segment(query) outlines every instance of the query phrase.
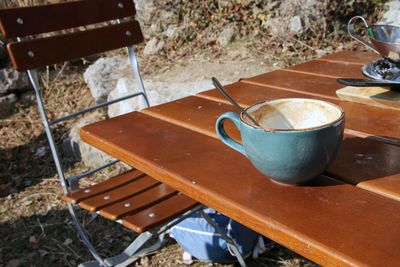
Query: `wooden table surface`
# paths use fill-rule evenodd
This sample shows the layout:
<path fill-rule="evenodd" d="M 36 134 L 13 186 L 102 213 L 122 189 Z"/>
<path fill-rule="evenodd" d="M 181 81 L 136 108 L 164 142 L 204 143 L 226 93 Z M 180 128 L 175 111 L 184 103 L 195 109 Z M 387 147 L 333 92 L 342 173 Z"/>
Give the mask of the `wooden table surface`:
<path fill-rule="evenodd" d="M 243 156 L 224 145 L 217 139 L 214 128 L 216 117 L 234 109 L 215 89 L 165 104 L 102 121 L 82 128 L 81 135 L 83 140 L 180 191 L 186 195 L 234 219 L 296 252 L 320 264 L 328 266 L 396 266 L 400 259 L 400 112 L 338 100 L 335 91 L 343 86 L 336 82 L 337 77 L 362 77 L 360 69 L 363 64 L 377 58 L 374 54 L 359 52 L 341 52 L 288 68 L 245 79 L 226 87 L 231 94 L 244 106 L 267 99 L 302 97 L 322 99 L 340 105 L 346 113 L 346 135 L 336 160 L 324 174 L 308 185 L 300 186 L 284 186 L 276 184 L 258 172 Z M 226 127 L 229 134 L 240 140 L 240 134 L 228 120 Z"/>

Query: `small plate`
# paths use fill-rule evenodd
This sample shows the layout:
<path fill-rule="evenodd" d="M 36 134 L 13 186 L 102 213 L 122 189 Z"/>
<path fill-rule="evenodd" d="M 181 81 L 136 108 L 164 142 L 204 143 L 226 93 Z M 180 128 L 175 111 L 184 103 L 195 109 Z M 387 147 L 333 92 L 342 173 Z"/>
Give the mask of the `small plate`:
<path fill-rule="evenodd" d="M 373 61 L 363 66 L 361 70 L 363 74 L 367 77 L 372 79 L 390 82 L 400 82 L 400 67 L 399 65 L 392 62 L 387 59 L 383 58 L 375 61 Z"/>

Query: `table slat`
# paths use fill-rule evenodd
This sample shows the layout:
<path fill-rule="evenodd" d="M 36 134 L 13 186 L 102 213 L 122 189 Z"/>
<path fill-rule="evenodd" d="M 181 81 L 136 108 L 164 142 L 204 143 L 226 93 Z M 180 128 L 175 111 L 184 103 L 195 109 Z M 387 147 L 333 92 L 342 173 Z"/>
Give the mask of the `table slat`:
<path fill-rule="evenodd" d="M 138 195 L 135 195 L 112 205 L 107 206 L 100 210 L 99 214 L 111 220 L 116 220 L 127 216 L 127 215 L 136 213 L 160 202 L 178 193 L 178 192 L 164 184 L 159 184 Z"/>
<path fill-rule="evenodd" d="M 329 266 L 348 265 L 394 266 L 398 263 L 400 252 L 400 202 L 392 200 L 322 176 L 316 180 L 323 186 L 282 186 L 272 182 L 253 168 L 247 159 L 224 145 L 217 139 L 172 124 L 141 113 L 131 113 L 84 127 L 81 131 L 82 140 L 132 165 L 189 196 L 215 209 L 320 264 Z"/>
<path fill-rule="evenodd" d="M 241 82 L 261 86 L 266 86 L 282 90 L 305 94 L 318 97 L 322 97 L 337 100 L 336 90 L 344 87 L 343 85 L 337 82 L 335 78 L 324 77 L 308 74 L 284 71 L 285 70 L 278 70 L 250 78 L 242 79 Z"/>
<path fill-rule="evenodd" d="M 317 60 L 324 61 L 333 62 L 337 62 L 341 63 L 341 62 L 359 65 L 360 67 L 365 64 L 369 63 L 371 61 L 381 58 L 378 54 L 371 52 L 348 51 L 347 51 L 342 51 L 329 55 L 327 55 L 317 59 Z"/>
<path fill-rule="evenodd" d="M 346 135 L 335 162 L 331 166 L 328 170 L 329 174 L 339 179 L 356 185 L 378 194 L 400 200 L 400 164 L 397 163 L 400 156 L 400 147 L 383 143 L 378 141 Z M 232 111 L 233 107 L 229 105 L 192 96 L 172 102 L 143 110 L 144 113 L 189 129 L 217 138 L 214 124 L 219 115 L 228 111 Z M 228 134 L 238 140 L 240 140 L 240 133 L 228 119 L 226 129 Z"/>
<path fill-rule="evenodd" d="M 79 191 L 69 193 L 63 196 L 63 200 L 76 204 L 83 200 L 108 191 L 125 185 L 139 178 L 144 175 L 144 174 L 137 170 L 131 170 L 127 172 L 119 175 L 118 175 L 107 180 L 103 182 L 95 184 L 86 188 L 83 190 L 77 190 Z"/>
<path fill-rule="evenodd" d="M 332 62 L 316 60 L 312 60 L 307 62 L 290 67 L 282 70 L 289 72 L 301 73 L 306 74 L 310 74 L 322 77 L 333 78 L 333 79 L 342 78 L 364 78 L 366 77 L 362 74 L 360 66 L 348 63 L 340 62 Z"/>
<path fill-rule="evenodd" d="M 224 87 L 232 96 L 236 100 L 243 106 L 247 106 L 262 101 L 283 98 L 304 98 L 321 99 L 338 105 L 346 112 L 346 128 L 351 131 L 347 132 L 362 137 L 367 137 L 388 143 L 400 145 L 400 111 L 389 110 L 361 104 L 324 98 L 281 90 L 274 89 L 274 88 L 243 83 L 236 83 Z M 218 102 L 229 103 L 217 90 L 210 90 L 197 95 Z"/>
<path fill-rule="evenodd" d="M 79 202 L 79 206 L 89 211 L 94 212 L 114 203 L 119 202 L 125 198 L 127 198 L 145 191 L 159 184 L 160 182 L 147 175 L 144 175 L 139 178 L 121 187 L 116 188 L 95 196 L 91 197 Z"/>

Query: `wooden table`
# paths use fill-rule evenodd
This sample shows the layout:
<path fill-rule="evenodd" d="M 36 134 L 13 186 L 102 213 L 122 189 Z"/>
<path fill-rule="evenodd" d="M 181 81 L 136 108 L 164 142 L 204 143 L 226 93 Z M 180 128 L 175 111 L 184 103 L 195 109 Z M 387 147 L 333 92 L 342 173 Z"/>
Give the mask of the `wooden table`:
<path fill-rule="evenodd" d="M 370 53 L 342 52 L 288 68 L 241 80 L 226 87 L 229 91 L 244 107 L 262 100 L 292 97 L 318 98 L 340 105 L 346 112 L 346 136 L 337 158 L 325 174 L 315 179 L 314 183 L 304 186 L 284 186 L 276 184 L 255 170 L 246 158 L 226 146 L 216 138 L 214 127 L 215 120 L 222 113 L 233 109 L 215 89 L 172 102 L 107 120 L 84 127 L 80 132 L 83 140 L 180 191 L 184 194 L 234 219 L 292 250 L 320 264 L 328 266 L 366 265 L 375 266 L 397 266 L 400 261 L 400 112 L 342 101 L 337 98 L 335 91 L 343 86 L 336 82 L 336 77 L 362 77 L 359 67 L 377 57 Z M 232 124 L 226 124 L 227 132 L 239 139 L 239 134 Z"/>

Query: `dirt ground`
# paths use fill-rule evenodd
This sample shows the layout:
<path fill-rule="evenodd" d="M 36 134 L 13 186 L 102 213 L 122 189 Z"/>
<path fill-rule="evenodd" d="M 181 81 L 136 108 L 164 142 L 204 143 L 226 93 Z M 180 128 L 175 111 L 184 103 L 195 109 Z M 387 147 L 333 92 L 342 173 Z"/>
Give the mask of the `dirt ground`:
<path fill-rule="evenodd" d="M 91 258 L 87 250 L 80 241 L 72 224 L 64 202 L 60 199 L 61 193 L 58 179 L 35 104 L 18 103 L 13 115 L 0 121 L 0 267 L 29 266 L 74 266 Z M 206 79 L 212 75 L 233 81 L 243 77 L 251 76 L 283 66 L 268 55 L 261 56 L 250 54 L 246 51 L 236 50 L 216 60 L 207 56 L 189 58 L 175 62 L 162 61 L 156 58 L 140 58 L 143 76 L 167 82 L 186 81 L 201 79 Z M 64 68 L 60 66 L 48 72 L 43 71 L 42 80 L 44 85 L 43 96 L 52 117 L 93 104 L 89 91 L 81 76 L 85 67 L 69 65 Z M 83 220 L 83 225 L 102 256 L 109 256 L 118 253 L 134 239 L 135 234 L 116 224 L 101 218 L 92 219 L 90 214 L 80 211 L 79 215 Z M 315 266 L 315 264 L 278 245 L 256 259 L 248 259 L 249 266 Z M 165 246 L 159 251 L 136 262 L 131 266 L 185 266 L 181 261 L 182 249 L 170 238 Z M 84 186 L 106 178 L 123 170 L 125 166 L 120 165 L 103 171 L 91 178 L 82 180 L 80 185 Z M 84 164 L 69 158 L 64 158 L 63 162 L 69 176 L 88 169 Z M 58 145 L 65 138 L 73 122 L 59 125 L 54 130 Z M 235 266 L 195 262 L 191 266 Z"/>

